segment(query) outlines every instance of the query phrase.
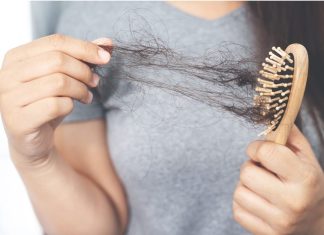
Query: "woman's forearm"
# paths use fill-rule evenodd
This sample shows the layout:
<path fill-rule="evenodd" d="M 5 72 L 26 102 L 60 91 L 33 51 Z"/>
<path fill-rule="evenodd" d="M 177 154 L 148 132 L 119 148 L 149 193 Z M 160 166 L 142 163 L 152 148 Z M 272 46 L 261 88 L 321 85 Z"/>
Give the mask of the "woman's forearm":
<path fill-rule="evenodd" d="M 40 166 L 34 167 L 14 160 L 16 159 L 23 159 L 13 152 L 11 154 L 15 165 L 25 184 L 36 213 L 45 231 L 50 235 L 87 235 L 91 234 L 98 235 L 119 235 L 122 231 L 118 214 L 113 203 L 105 193 L 88 178 L 78 173 L 61 158 L 56 152 L 51 152 L 52 156 L 48 157 L 49 160 Z"/>

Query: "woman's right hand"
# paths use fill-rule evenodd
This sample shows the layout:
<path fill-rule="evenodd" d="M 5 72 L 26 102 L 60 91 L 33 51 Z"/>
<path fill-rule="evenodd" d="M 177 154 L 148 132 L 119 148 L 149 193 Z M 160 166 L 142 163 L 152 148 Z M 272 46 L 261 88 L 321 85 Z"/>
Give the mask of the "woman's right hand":
<path fill-rule="evenodd" d="M 41 164 L 47 161 L 53 148 L 54 142 L 53 138 L 54 130 L 66 115 L 72 111 L 73 107 L 73 98 L 84 103 L 90 103 L 92 99 L 92 95 L 88 88 L 95 87 L 98 83 L 99 79 L 98 75 L 94 74 L 85 62 L 96 64 L 104 64 L 108 62 L 110 58 L 110 54 L 106 51 L 98 46 L 94 43 L 84 41 L 61 35 L 56 34 L 38 39 L 32 42 L 13 49 L 8 52 L 5 57 L 0 72 L 0 109 L 11 153 L 16 153 L 11 155 L 18 156 L 13 161 L 30 165 Z M 108 44 L 112 42 L 107 38 L 105 43 L 101 38 L 101 43 Z"/>

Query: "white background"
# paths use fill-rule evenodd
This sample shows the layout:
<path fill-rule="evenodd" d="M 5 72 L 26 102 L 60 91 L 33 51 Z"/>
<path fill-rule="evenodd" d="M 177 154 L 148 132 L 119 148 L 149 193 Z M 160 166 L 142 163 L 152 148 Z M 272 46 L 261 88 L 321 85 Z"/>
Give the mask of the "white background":
<path fill-rule="evenodd" d="M 41 230 L 33 211 L 22 182 L 10 161 L 8 151 L 6 137 L 1 120 L 0 123 L 0 235 L 38 235 L 42 234 Z M 30 13 L 29 3 L 26 1 L 8 1 L 0 1 L 0 63 L 2 63 L 3 57 L 6 51 L 9 49 L 25 43 L 31 40 Z"/>

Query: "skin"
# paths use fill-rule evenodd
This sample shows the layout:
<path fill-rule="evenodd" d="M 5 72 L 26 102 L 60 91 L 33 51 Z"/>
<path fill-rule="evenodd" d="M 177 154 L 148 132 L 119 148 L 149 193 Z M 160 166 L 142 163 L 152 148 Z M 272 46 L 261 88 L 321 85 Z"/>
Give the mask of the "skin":
<path fill-rule="evenodd" d="M 169 4 L 179 9 L 180 10 L 189 14 L 205 20 L 215 20 L 225 15 L 241 6 L 244 2 L 242 1 L 230 1 L 226 2 L 220 1 L 167 1 Z"/>
<path fill-rule="evenodd" d="M 286 146 L 284 146 L 267 141 L 255 141 L 249 144 L 246 152 L 249 158 L 241 167 L 240 178 L 237 187 L 233 196 L 233 211 L 235 220 L 253 234 L 264 235 L 308 235 L 306 234 L 318 235 L 323 234 L 324 228 L 324 178 L 323 171 L 313 152 L 309 143 L 302 133 L 294 126 L 291 132 Z"/>
<path fill-rule="evenodd" d="M 109 62 L 109 54 L 100 58 L 98 44 L 112 45 L 110 39 L 101 38 L 91 43 L 60 35 L 51 35 L 13 49 L 6 54 L 0 73 L 0 109 L 8 140 L 11 158 L 23 180 L 37 215 L 46 233 L 50 235 L 80 235 L 84 234 L 107 235 L 123 234 L 127 226 L 128 220 L 127 199 L 121 182 L 116 173 L 111 160 L 107 144 L 106 123 L 101 119 L 64 124 L 60 124 L 63 117 L 73 110 L 73 99 L 89 104 L 92 98 L 87 88 L 96 86 L 97 78 L 85 63 L 104 64 Z M 241 225 L 254 234 L 319 234 L 323 229 L 323 173 L 307 141 L 295 127 L 289 139 L 289 148 L 264 141 L 253 142 L 249 147 L 247 152 L 251 159 L 243 166 L 239 183 L 234 195 L 233 207 L 234 217 Z M 212 3 L 195 3 L 195 7 L 188 2 L 176 3 L 179 9 L 204 19 L 215 19 L 233 10 L 232 2 Z"/>
<path fill-rule="evenodd" d="M 276 144 L 266 141 L 257 141 L 250 143 L 246 151 L 249 158 L 241 167 L 240 178 L 233 196 L 233 215 L 235 220 L 247 230 L 253 234 L 258 235 L 322 235 L 324 230 L 324 178 L 323 171 L 316 158 L 307 140 L 298 129 L 295 125 L 288 140 L 287 147 Z M 212 20 L 221 17 L 240 6 L 244 2 L 229 2 L 225 5 L 222 5 L 223 2 L 186 2 L 178 1 L 169 3 L 182 10 L 197 17 L 207 20 Z"/>
<path fill-rule="evenodd" d="M 103 120 L 95 120 L 82 123 L 63 125 L 57 128 L 63 117 L 72 111 L 73 107 L 72 99 L 85 103 L 91 102 L 92 96 L 87 89 L 98 85 L 98 76 L 93 74 L 89 67 L 85 63 L 105 64 L 109 61 L 110 55 L 95 44 L 60 35 L 51 35 L 13 49 L 6 54 L 0 73 L 0 108 L 9 144 L 11 158 L 25 184 L 38 217 L 47 234 L 71 235 L 94 234 L 102 235 L 113 234 L 122 234 L 126 227 L 127 221 L 127 211 L 125 194 L 111 163 L 106 142 L 105 124 Z M 112 44 L 110 39 L 100 39 L 95 43 Z M 94 141 L 89 144 L 89 139 Z"/>

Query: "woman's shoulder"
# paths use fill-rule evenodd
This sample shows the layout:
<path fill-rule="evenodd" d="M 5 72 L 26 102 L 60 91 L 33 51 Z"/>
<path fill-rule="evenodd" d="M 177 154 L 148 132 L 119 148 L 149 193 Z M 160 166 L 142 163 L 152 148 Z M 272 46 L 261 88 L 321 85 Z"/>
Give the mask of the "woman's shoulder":
<path fill-rule="evenodd" d="M 35 38 L 40 37 L 54 33 L 59 15 L 61 11 L 60 10 L 62 7 L 64 3 L 62 2 L 31 2 L 31 13 L 32 21 L 33 37 Z"/>
<path fill-rule="evenodd" d="M 124 2 L 31 2 L 31 10 L 33 34 L 34 38 L 36 38 L 55 33 L 64 33 L 69 35 L 71 31 L 71 36 L 78 36 L 73 34 L 74 29 L 83 29 L 89 32 L 89 30 L 101 28 L 111 28 L 113 22 L 116 22 L 121 15 L 130 7 L 139 7 L 139 4 L 133 4 L 129 5 Z"/>
<path fill-rule="evenodd" d="M 149 3 L 143 4 L 139 2 L 81 2 L 38 2 L 32 3 L 32 12 L 34 37 L 39 37 L 55 33 L 59 33 L 82 39 L 91 40 L 104 35 L 111 38 L 119 28 L 125 28 L 120 26 L 125 26 L 125 22 L 131 12 L 135 14 L 137 9 L 149 8 Z"/>

